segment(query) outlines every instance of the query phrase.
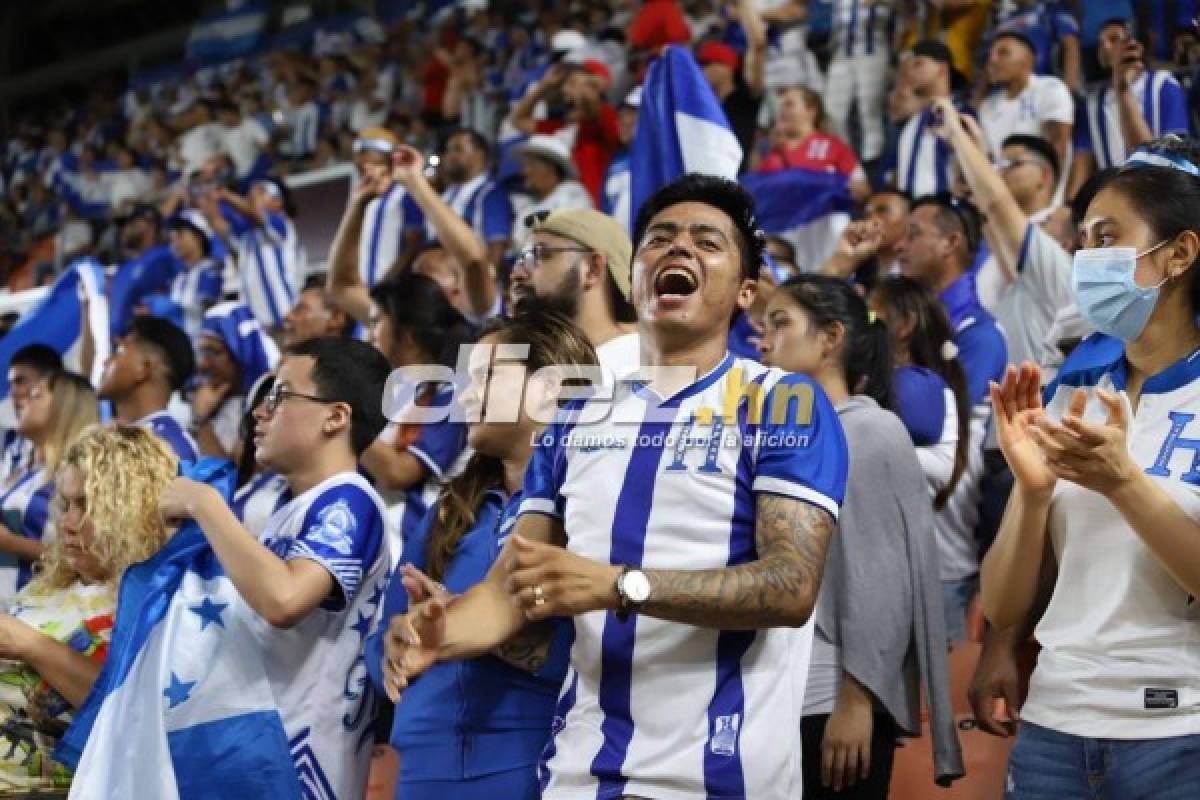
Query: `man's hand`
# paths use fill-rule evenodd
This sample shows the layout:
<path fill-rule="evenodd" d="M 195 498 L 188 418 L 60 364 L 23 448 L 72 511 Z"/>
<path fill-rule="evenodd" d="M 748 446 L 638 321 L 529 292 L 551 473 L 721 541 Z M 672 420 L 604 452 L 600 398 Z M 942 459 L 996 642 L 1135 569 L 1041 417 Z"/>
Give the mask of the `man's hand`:
<path fill-rule="evenodd" d="M 512 547 L 506 587 L 514 603 L 523 610 L 527 619 L 533 621 L 562 616 L 572 616 L 590 611 L 617 608 L 616 580 L 622 572 L 620 567 L 600 563 L 572 553 L 562 547 L 531 541 L 514 534 L 510 540 Z"/>
<path fill-rule="evenodd" d="M 417 183 L 425 180 L 424 171 L 425 158 L 421 152 L 409 145 L 399 145 L 392 155 L 392 162 L 391 179 L 405 188 L 411 190 Z"/>
<path fill-rule="evenodd" d="M 352 195 L 352 202 L 365 206 L 368 201 L 385 193 L 391 188 L 392 176 L 386 166 L 374 164 L 368 164 L 365 169 L 358 184 L 355 188 Z"/>
<path fill-rule="evenodd" d="M 1114 90 L 1122 93 L 1130 90 L 1133 82 L 1137 76 L 1144 68 L 1144 49 L 1141 43 L 1135 40 L 1127 40 L 1112 68 L 1112 77 Z"/>
<path fill-rule="evenodd" d="M 833 252 L 823 267 L 821 271 L 843 278 L 849 278 L 862 263 L 878 253 L 883 241 L 883 225 L 877 218 L 850 222 L 841 234 Z"/>

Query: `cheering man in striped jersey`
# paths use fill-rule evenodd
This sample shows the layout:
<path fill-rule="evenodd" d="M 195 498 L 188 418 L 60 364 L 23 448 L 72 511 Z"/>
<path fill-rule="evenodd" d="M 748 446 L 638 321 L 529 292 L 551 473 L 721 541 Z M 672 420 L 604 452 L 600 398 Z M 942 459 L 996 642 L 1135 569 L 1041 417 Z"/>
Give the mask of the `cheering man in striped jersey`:
<path fill-rule="evenodd" d="M 385 677 L 393 699 L 432 662 L 486 654 L 536 620 L 571 617 L 575 633 L 570 663 L 541 770 L 545 799 L 636 797 L 672 800 L 709 797 L 796 798 L 801 790 L 799 726 L 812 634 L 808 626 L 845 485 L 848 455 L 836 413 L 816 383 L 726 353 L 729 321 L 753 300 L 762 250 L 749 196 L 736 183 L 692 174 L 661 189 L 642 206 L 635 228 L 632 285 L 644 363 L 658 369 L 653 383 L 626 383 L 607 401 L 595 397 L 547 428 L 532 456 L 516 529 L 492 574 L 450 605 L 436 597 L 387 622 Z"/>

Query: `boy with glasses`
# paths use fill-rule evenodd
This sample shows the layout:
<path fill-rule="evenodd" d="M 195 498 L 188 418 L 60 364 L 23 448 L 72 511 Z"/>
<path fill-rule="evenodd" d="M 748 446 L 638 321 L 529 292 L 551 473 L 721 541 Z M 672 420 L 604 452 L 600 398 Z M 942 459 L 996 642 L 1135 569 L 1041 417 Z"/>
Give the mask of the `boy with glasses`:
<path fill-rule="evenodd" d="M 274 385 L 256 413 L 256 460 L 286 478 L 293 498 L 272 515 L 258 538 L 248 532 L 213 487 L 180 477 L 164 492 L 160 505 L 167 519 L 192 518 L 198 523 L 244 602 L 235 609 L 205 609 L 210 615 L 232 614 L 256 631 L 271 686 L 284 723 L 294 763 L 307 796 L 358 797 L 364 791 L 371 754 L 375 696 L 367 689 L 362 647 L 387 582 L 388 559 L 385 508 L 378 494 L 356 469 L 359 457 L 385 425 L 380 402 L 389 368 L 385 358 L 369 345 L 346 337 L 324 337 L 297 345 L 281 362 Z"/>

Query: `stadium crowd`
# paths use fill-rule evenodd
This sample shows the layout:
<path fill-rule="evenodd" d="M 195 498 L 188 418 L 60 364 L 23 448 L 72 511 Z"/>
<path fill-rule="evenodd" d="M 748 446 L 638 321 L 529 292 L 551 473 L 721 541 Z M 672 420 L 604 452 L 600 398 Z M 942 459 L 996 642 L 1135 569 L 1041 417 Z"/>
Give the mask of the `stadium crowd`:
<path fill-rule="evenodd" d="M 10 292 L 46 285 L 47 298 L 7 324 L 0 505 L 0 797 L 364 797 L 376 740 L 397 751 L 396 798 L 886 798 L 908 739 L 926 736 L 928 795 L 971 775 L 959 739 L 978 730 L 1014 740 L 995 798 L 1200 798 L 1200 607 L 1200 435 L 1193 432 L 1200 375 L 1200 140 L 1200 30 L 1195 3 L 1116 0 L 583 0 L 568 2 L 393 2 L 262 36 L 232 52 L 31 105 L 3 131 L 0 259 Z M 354 173 L 326 259 L 304 252 L 312 213 L 293 199 L 297 177 L 345 163 Z M 950 664 L 973 641 L 983 643 L 967 697 Z M 233 0 L 213 17 L 236 20 L 259 6 Z M 672 179 L 650 184 L 651 164 L 679 161 Z"/>

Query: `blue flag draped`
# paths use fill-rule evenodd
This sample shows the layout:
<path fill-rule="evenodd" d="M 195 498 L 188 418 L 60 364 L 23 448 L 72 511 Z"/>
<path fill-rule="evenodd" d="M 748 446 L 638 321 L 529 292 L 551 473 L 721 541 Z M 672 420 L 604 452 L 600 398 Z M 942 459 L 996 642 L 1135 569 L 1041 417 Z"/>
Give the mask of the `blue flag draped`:
<path fill-rule="evenodd" d="M 222 797 L 300 798 L 301 791 L 281 719 L 268 684 L 260 648 L 246 620 L 250 612 L 228 579 L 198 525 L 189 520 L 153 558 L 129 568 L 122 578 L 109 656 L 98 679 L 55 753 L 57 759 L 76 771 L 70 798 L 120 797 L 124 800 L 197 800 Z M 206 459 L 184 468 L 187 476 L 213 485 L 227 498 L 233 489 L 234 469 L 228 462 Z"/>

